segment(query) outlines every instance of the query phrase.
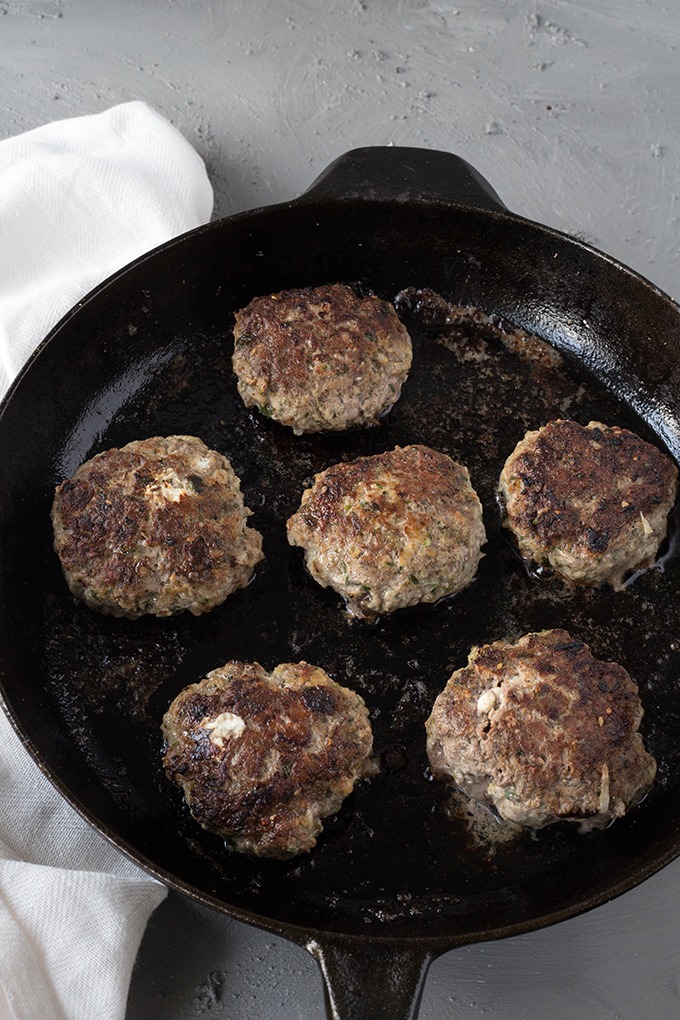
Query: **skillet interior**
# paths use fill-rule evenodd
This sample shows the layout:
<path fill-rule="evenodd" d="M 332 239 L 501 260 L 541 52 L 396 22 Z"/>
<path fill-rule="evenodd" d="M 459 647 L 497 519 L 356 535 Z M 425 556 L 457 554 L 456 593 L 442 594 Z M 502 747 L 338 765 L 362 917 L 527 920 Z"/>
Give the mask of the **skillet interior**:
<path fill-rule="evenodd" d="M 680 393 L 680 341 L 677 308 L 647 284 L 581 245 L 509 216 L 436 204 L 312 197 L 195 231 L 120 274 L 65 320 L 16 386 L 0 420 L 0 609 L 3 621 L 0 678 L 13 715 L 43 763 L 82 810 L 142 863 L 217 906 L 273 927 L 287 923 L 339 932 L 479 938 L 581 910 L 629 887 L 679 852 L 680 564 L 672 542 L 662 570 L 651 570 L 623 592 L 577 590 L 528 577 L 500 532 L 494 487 L 503 461 L 524 432 L 557 415 L 628 425 L 647 438 L 662 437 L 678 460 L 680 428 L 671 411 Z M 422 722 L 451 671 L 465 662 L 470 645 L 559 624 L 590 643 L 595 654 L 620 661 L 639 683 L 646 712 L 642 731 L 661 768 L 655 790 L 645 803 L 605 832 L 582 836 L 558 827 L 495 846 L 482 845 L 446 807 L 444 791 L 427 777 Z M 258 659 L 266 666 L 303 657 L 360 692 L 370 705 L 383 774 L 361 784 L 310 855 L 285 863 L 260 863 L 226 852 L 220 841 L 197 828 L 160 769 L 160 716 L 179 689 L 230 658 Z M 193 432 L 231 458 L 265 541 L 266 561 L 251 586 L 205 617 L 130 622 L 101 618 L 72 602 L 52 553 L 48 514 L 54 485 L 94 452 L 147 435 Z M 459 341 L 416 328 L 414 368 L 401 400 L 379 428 L 337 436 L 294 437 L 288 430 L 245 411 L 237 397 L 229 363 L 231 314 L 258 293 L 337 280 L 359 281 L 391 300 L 404 286 L 429 287 L 460 304 L 475 304 L 533 331 L 569 353 L 571 366 L 553 370 L 507 350 L 491 335 Z M 489 541 L 476 583 L 452 601 L 400 613 L 374 626 L 348 622 L 334 593 L 319 588 L 305 573 L 299 551 L 287 549 L 283 527 L 310 475 L 335 461 L 415 441 L 428 443 L 466 463 L 484 506 Z M 593 372 L 616 392 L 608 392 L 591 377 Z"/>

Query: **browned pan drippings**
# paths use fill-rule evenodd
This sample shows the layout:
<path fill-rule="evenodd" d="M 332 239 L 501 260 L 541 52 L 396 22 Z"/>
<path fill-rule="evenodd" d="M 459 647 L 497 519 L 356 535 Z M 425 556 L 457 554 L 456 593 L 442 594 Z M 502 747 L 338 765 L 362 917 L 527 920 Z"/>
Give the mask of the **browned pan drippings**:
<path fill-rule="evenodd" d="M 150 434 L 195 434 L 231 459 L 264 540 L 266 559 L 250 586 L 205 617 L 131 621 L 105 619 L 72 602 L 46 544 L 43 660 L 48 686 L 73 740 L 99 782 L 122 809 L 154 830 L 154 843 L 179 842 L 203 882 L 229 900 L 254 911 L 310 923 L 332 916 L 339 927 L 362 931 L 377 924 L 392 931 L 406 921 L 430 932 L 467 924 L 482 911 L 491 920 L 522 910 L 532 883 L 559 883 L 567 890 L 606 879 L 607 859 L 623 852 L 642 827 L 657 820 L 678 787 L 678 709 L 673 692 L 680 665 L 679 565 L 673 535 L 660 566 L 645 572 L 623 591 L 569 587 L 559 581 L 529 576 L 501 529 L 495 489 L 503 462 L 523 434 L 558 416 L 623 425 L 658 443 L 648 427 L 623 404 L 541 340 L 475 310 L 450 309 L 444 318 L 434 295 L 402 291 L 396 303 L 414 338 L 414 365 L 400 401 L 377 428 L 334 435 L 301 436 L 242 407 L 229 364 L 230 340 L 226 328 L 171 361 L 135 393 L 100 438 L 99 449 Z M 588 643 L 596 656 L 621 662 L 639 683 L 646 714 L 641 729 L 660 766 L 655 790 L 643 805 L 605 832 L 582 836 L 560 827 L 510 838 L 492 819 L 451 800 L 444 787 L 430 780 L 422 725 L 450 673 L 464 664 L 471 646 L 550 627 L 564 627 Z M 230 852 L 191 820 L 179 794 L 162 775 L 160 719 L 177 691 L 229 659 L 258 660 L 268 669 L 278 662 L 308 660 L 362 694 L 370 709 L 381 770 L 379 777 L 362 780 L 345 806 L 328 822 L 315 850 L 288 863 L 258 862 Z M 488 541 L 475 583 L 461 594 L 436 605 L 403 610 L 372 625 L 349 619 L 337 594 L 320 588 L 304 570 L 301 551 L 288 548 L 284 527 L 311 476 L 333 463 L 411 443 L 431 445 L 465 464 L 484 506 Z"/>

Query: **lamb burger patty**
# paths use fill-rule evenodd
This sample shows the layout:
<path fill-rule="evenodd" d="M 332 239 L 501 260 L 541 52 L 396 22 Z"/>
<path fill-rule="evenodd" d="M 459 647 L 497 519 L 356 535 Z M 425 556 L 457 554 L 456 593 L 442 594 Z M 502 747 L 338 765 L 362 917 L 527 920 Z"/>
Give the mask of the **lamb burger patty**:
<path fill-rule="evenodd" d="M 231 662 L 209 673 L 200 683 L 189 685 L 175 698 L 163 719 L 162 730 L 167 746 L 163 760 L 168 777 L 182 788 L 191 813 L 202 827 L 225 838 L 232 848 L 252 856 L 285 859 L 312 849 L 321 830 L 323 819 L 337 811 L 360 777 L 373 772 L 371 730 L 367 708 L 359 695 L 335 682 L 320 668 L 304 662 L 277 665 L 269 674 L 259 663 Z"/>
<path fill-rule="evenodd" d="M 134 619 L 146 614 L 164 617 L 186 610 L 197 616 L 212 609 L 249 582 L 256 564 L 262 559 L 262 536 L 246 524 L 250 511 L 245 507 L 238 479 L 228 459 L 191 435 L 143 439 L 100 453 L 80 466 L 72 476 L 57 487 L 52 508 L 55 547 L 71 592 L 91 608 L 105 614 Z"/>
<path fill-rule="evenodd" d="M 506 513 L 505 525 L 513 532 L 523 559 L 551 569 L 564 579 L 594 585 L 608 584 L 619 589 L 629 574 L 652 564 L 667 531 L 667 519 L 676 499 L 678 471 L 669 457 L 628 430 L 592 421 L 586 426 L 561 418 L 527 434 L 505 463 L 499 481 L 499 496 Z"/>
<path fill-rule="evenodd" d="M 290 427 L 298 434 L 322 431 L 336 431 L 375 424 L 398 399 L 412 362 L 412 347 L 410 337 L 391 304 L 373 295 L 359 297 L 349 286 L 336 284 L 290 290 L 255 298 L 235 315 L 233 366 L 240 395 L 246 405 Z"/>
<path fill-rule="evenodd" d="M 646 750 L 638 729 L 643 713 L 637 686 L 621 665 L 596 659 L 587 646 L 562 628 L 524 635 L 516 644 L 500 641 L 472 649 L 467 666 L 454 672 L 438 698 L 426 723 L 428 757 L 434 777 L 452 780 L 469 798 L 492 806 L 504 821 L 537 829 L 558 821 L 576 822 L 584 830 L 604 827 L 634 806 L 651 788 L 656 772 L 656 760 Z"/>
<path fill-rule="evenodd" d="M 413 445 L 335 465 L 316 475 L 312 486 L 303 493 L 300 508 L 287 522 L 289 542 L 305 549 L 305 562 L 312 576 L 323 587 L 331 587 L 343 597 L 351 615 L 369 618 L 420 603 L 431 603 L 462 590 L 472 581 L 482 556 L 481 548 L 486 540 L 481 504 L 472 486 L 467 469 L 443 453 L 421 445 Z"/>

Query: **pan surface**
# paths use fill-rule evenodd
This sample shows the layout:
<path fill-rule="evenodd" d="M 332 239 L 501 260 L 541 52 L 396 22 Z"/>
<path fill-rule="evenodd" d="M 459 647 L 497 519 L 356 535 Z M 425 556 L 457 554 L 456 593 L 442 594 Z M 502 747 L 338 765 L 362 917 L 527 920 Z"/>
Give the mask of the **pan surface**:
<path fill-rule="evenodd" d="M 62 321 L 12 389 L 0 416 L 0 607 L 3 623 L 0 681 L 12 718 L 29 749 L 73 804 L 122 849 L 157 875 L 215 907 L 303 941 L 315 932 L 373 935 L 390 940 L 436 939 L 450 945 L 538 927 L 603 902 L 647 877 L 680 852 L 680 560 L 676 553 L 675 522 L 660 564 L 635 579 L 624 591 L 569 589 L 558 581 L 529 576 L 501 532 L 495 489 L 502 464 L 524 433 L 558 416 L 623 425 L 680 455 L 680 315 L 675 304 L 639 277 L 578 242 L 508 214 L 446 155 L 442 165 L 465 179 L 438 181 L 425 152 L 369 149 L 367 187 L 350 153 L 301 199 L 200 228 L 145 257 L 104 284 Z M 427 772 L 423 723 L 452 670 L 464 665 L 470 646 L 554 626 L 567 627 L 600 657 L 621 662 L 641 686 L 644 741 L 660 763 L 656 786 L 645 802 L 607 830 L 585 836 L 561 826 L 504 840 L 491 818 L 470 817 Z M 266 667 L 305 658 L 362 695 L 370 707 L 381 774 L 361 782 L 310 853 L 288 862 L 258 862 L 233 853 L 192 821 L 179 793 L 162 775 L 160 719 L 177 691 L 229 659 L 257 660 Z M 99 617 L 70 598 L 51 547 L 49 511 L 54 486 L 94 453 L 141 437 L 193 433 L 231 459 L 265 542 L 265 561 L 250 586 L 204 617 L 130 621 Z M 484 506 L 488 543 L 475 583 L 455 598 L 396 614 L 374 625 L 349 621 L 336 594 L 315 584 L 285 540 L 285 525 L 310 477 L 331 463 L 413 442 L 429 444 L 466 464 Z M 400 401 L 376 429 L 302 437 L 242 407 L 230 367 L 232 313 L 260 293 L 337 281 L 352 282 L 392 301 L 405 288 L 429 288 L 457 305 L 482 307 L 494 321 L 464 315 L 455 325 L 432 321 L 405 298 L 399 305 L 414 339 L 414 366 Z M 408 162 L 421 197 L 394 185 L 389 173 Z M 559 358 L 524 336 L 523 329 L 552 344 Z"/>

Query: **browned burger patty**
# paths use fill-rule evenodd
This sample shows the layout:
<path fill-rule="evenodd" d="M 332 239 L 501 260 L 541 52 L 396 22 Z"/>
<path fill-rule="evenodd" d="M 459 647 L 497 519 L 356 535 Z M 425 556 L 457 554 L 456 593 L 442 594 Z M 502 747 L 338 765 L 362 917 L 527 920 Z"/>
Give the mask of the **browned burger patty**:
<path fill-rule="evenodd" d="M 672 461 L 659 450 L 626 429 L 590 422 L 586 427 L 569 420 L 556 420 L 525 436 L 508 459 L 500 477 L 499 494 L 507 515 L 504 524 L 514 532 L 522 557 L 540 566 L 547 566 L 564 578 L 593 585 L 609 584 L 620 589 L 627 574 L 652 564 L 667 529 L 667 517 L 675 502 L 678 472 Z"/>
<path fill-rule="evenodd" d="M 603 827 L 637 803 L 652 786 L 656 771 L 655 759 L 646 751 L 638 728 L 643 712 L 636 685 L 622 666 L 594 658 L 586 645 L 560 629 L 527 634 L 514 645 L 501 641 L 472 649 L 467 666 L 454 672 L 436 701 L 426 725 L 428 754 L 434 776 L 452 779 L 468 797 L 493 806 L 505 821 L 536 828 L 558 821 L 578 822 L 583 830 Z"/>
<path fill-rule="evenodd" d="M 293 428 L 296 434 L 371 425 L 398 400 L 411 365 L 412 351 L 410 336 L 391 305 L 375 296 L 358 297 L 350 287 L 338 284 L 284 291 L 253 299 L 247 307 L 236 313 L 233 365 L 238 381 L 238 390 L 246 406 L 255 406 L 265 415 Z"/>
<path fill-rule="evenodd" d="M 57 486 L 52 509 L 55 545 L 70 590 L 92 608 L 108 615 L 136 618 L 146 613 L 162 617 L 186 610 L 198 616 L 223 602 L 228 595 L 249 583 L 255 565 L 263 558 L 261 534 L 245 525 L 250 512 L 244 505 L 239 480 L 226 457 L 208 448 L 200 439 L 188 435 L 145 439 L 103 452 L 80 466 L 71 478 Z"/>
<path fill-rule="evenodd" d="M 175 698 L 163 720 L 162 731 L 168 746 L 163 759 L 168 777 L 182 788 L 193 818 L 204 828 L 225 838 L 233 848 L 253 856 L 285 859 L 312 849 L 322 828 L 322 819 L 337 811 L 360 777 L 374 771 L 371 761 L 372 737 L 367 708 L 359 695 L 333 681 L 322 669 L 303 662 L 278 665 L 269 675 L 258 663 L 231 662 L 213 671 L 199 683 L 188 686 Z"/>
<path fill-rule="evenodd" d="M 474 578 L 486 538 L 482 517 L 482 507 L 470 481 L 467 469 L 442 453 L 418 444 L 332 466 L 315 476 L 314 484 L 303 493 L 300 509 L 287 521 L 289 543 L 303 547 L 308 571 L 324 587 L 330 586 L 342 595 L 351 614 L 370 618 L 422 602 L 429 603 L 462 590 Z"/>

